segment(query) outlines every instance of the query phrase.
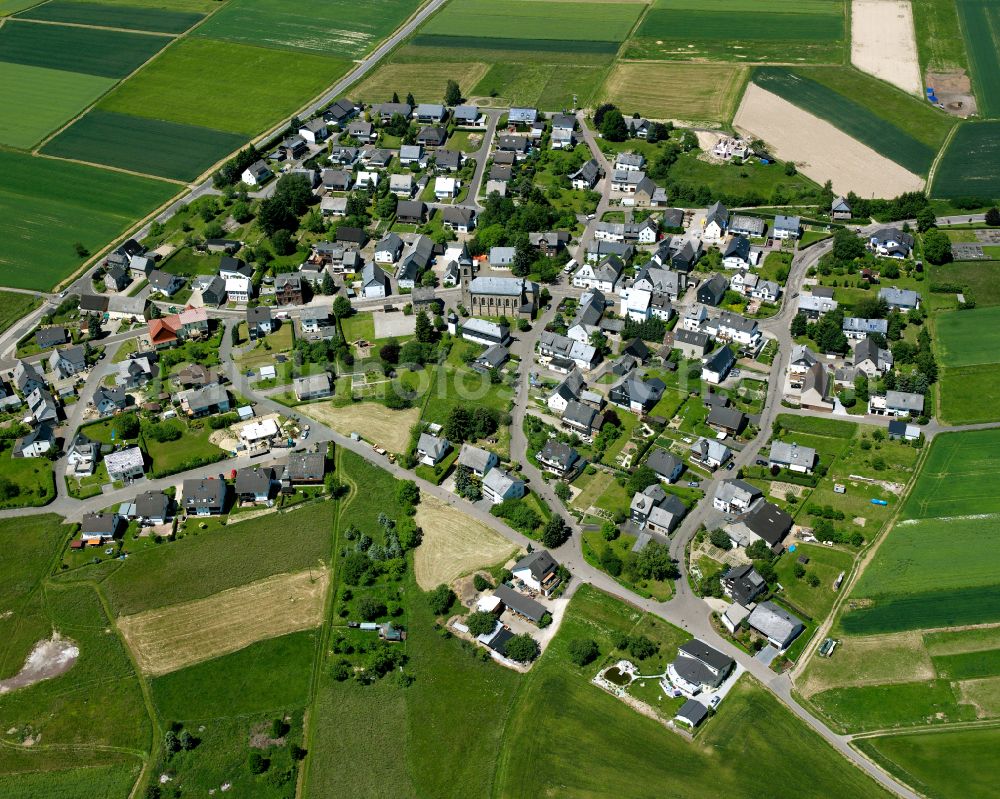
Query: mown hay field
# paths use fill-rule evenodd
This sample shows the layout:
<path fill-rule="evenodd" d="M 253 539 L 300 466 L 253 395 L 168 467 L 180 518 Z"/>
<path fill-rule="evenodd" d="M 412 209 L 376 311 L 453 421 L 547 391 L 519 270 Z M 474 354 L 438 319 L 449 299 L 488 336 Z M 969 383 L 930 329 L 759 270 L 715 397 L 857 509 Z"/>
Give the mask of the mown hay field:
<path fill-rule="evenodd" d="M 488 71 L 490 65 L 480 62 L 444 62 L 439 64 L 425 63 L 385 63 L 366 78 L 352 90 L 352 96 L 364 101 L 373 103 L 390 101 L 394 93 L 402 98 L 410 91 L 418 101 L 438 102 L 442 100 L 449 80 L 457 81 L 464 96 L 470 96 L 470 92 Z"/>
<path fill-rule="evenodd" d="M 329 57 L 198 38 L 188 38 L 172 47 L 154 62 L 118 87 L 98 105 L 102 109 L 254 136 L 276 121 L 293 113 L 307 101 L 320 93 L 348 70 L 350 62 Z"/>
<path fill-rule="evenodd" d="M 97 251 L 139 219 L 158 207 L 176 193 L 176 186 L 160 181 L 111 172 L 88 166 L 32 157 L 14 152 L 0 151 L 0 172 L 4 177 L 0 187 L 0 282 L 7 286 L 47 291 L 80 266 L 82 260 L 73 247 L 78 242 L 91 251 Z"/>
<path fill-rule="evenodd" d="M 172 41 L 169 37 L 66 25 L 44 24 L 8 20 L 0 30 L 0 61 L 119 79 L 131 73 Z"/>
<path fill-rule="evenodd" d="M 972 81 L 980 114 L 986 117 L 1000 116 L 1000 6 L 993 0 L 956 0 L 963 34 L 967 48 Z"/>
<path fill-rule="evenodd" d="M 522 62 L 518 60 L 519 53 L 509 53 L 504 56 L 512 60 L 493 64 L 472 90 L 471 97 L 488 98 L 489 105 L 522 105 L 543 108 L 557 108 L 569 106 L 575 96 L 582 106 L 592 102 L 604 76 L 605 67 L 596 65 L 570 65 L 559 63 Z"/>
<path fill-rule="evenodd" d="M 277 575 L 195 601 L 156 609 L 117 619 L 118 626 L 133 652 L 140 669 L 149 675 L 163 675 L 206 660 L 237 651 L 255 642 L 318 626 L 321 622 L 329 574 L 325 568 L 289 574 Z"/>
<path fill-rule="evenodd" d="M 409 443 L 410 430 L 420 417 L 420 411 L 417 407 L 404 410 L 392 410 L 379 403 L 373 402 L 360 402 L 337 408 L 328 403 L 313 403 L 297 407 L 298 412 L 325 424 L 344 435 L 356 432 L 366 439 L 382 446 L 392 452 L 399 453 L 405 451 Z"/>
<path fill-rule="evenodd" d="M 931 191 L 933 197 L 950 198 L 971 196 L 1000 199 L 1000 120 L 961 124 L 944 153 L 937 168 Z"/>
<path fill-rule="evenodd" d="M 114 79 L 91 75 L 0 61 L 0 143 L 27 150 L 98 99 L 115 84 Z"/>
<path fill-rule="evenodd" d="M 601 101 L 614 103 L 629 113 L 633 111 L 650 118 L 721 122 L 731 121 L 748 68 L 734 65 L 620 62 L 614 66 L 602 89 Z"/>
<path fill-rule="evenodd" d="M 422 589 L 429 590 L 442 583 L 446 584 L 475 569 L 494 565 L 516 550 L 516 546 L 494 530 L 430 496 L 424 496 L 417 508 L 415 520 L 423 532 L 421 544 L 414 552 L 414 566 L 416 579 Z"/>
<path fill-rule="evenodd" d="M 354 58 L 362 56 L 401 24 L 421 4 L 416 0 L 370 0 L 360 3 L 349 0 L 305 0 L 291 5 L 281 0 L 231 0 L 198 29 L 196 35 L 268 47 Z"/>
<path fill-rule="evenodd" d="M 107 165 L 176 180 L 191 181 L 246 142 L 245 136 L 212 129 L 94 109 L 86 114 L 46 144 L 41 151 L 47 154 Z"/>
<path fill-rule="evenodd" d="M 94 2 L 75 2 L 71 0 L 50 0 L 19 14 L 19 18 L 61 23 L 77 24 L 142 31 L 178 34 L 184 32 L 204 17 L 199 13 L 179 11 L 156 7 L 113 5 Z"/>
<path fill-rule="evenodd" d="M 1000 361 L 1000 307 L 984 308 L 976 308 L 971 310 L 942 312 L 936 316 L 935 325 L 939 358 L 942 365 L 959 367 L 964 366 L 994 364 Z"/>
<path fill-rule="evenodd" d="M 878 115 L 861 103 L 805 75 L 786 68 L 762 67 L 754 71 L 753 82 L 762 88 L 779 96 L 800 108 L 829 122 L 842 131 L 877 152 L 916 174 L 926 175 L 936 155 L 936 148 L 918 139 L 889 120 Z"/>

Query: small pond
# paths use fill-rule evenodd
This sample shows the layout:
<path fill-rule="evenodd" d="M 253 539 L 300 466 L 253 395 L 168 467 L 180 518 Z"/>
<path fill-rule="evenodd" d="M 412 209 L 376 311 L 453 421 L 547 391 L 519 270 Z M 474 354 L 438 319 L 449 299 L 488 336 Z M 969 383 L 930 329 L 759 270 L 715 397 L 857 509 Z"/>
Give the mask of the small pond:
<path fill-rule="evenodd" d="M 632 680 L 631 675 L 615 666 L 606 670 L 603 675 L 604 679 L 613 684 L 619 686 L 627 686 Z"/>

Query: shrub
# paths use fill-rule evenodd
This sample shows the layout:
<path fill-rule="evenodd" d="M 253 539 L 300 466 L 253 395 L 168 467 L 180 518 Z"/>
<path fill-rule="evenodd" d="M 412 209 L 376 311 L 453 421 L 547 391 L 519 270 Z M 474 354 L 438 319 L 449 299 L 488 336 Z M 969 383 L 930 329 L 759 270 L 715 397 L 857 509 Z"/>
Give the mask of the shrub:
<path fill-rule="evenodd" d="M 523 633 L 513 637 L 507 642 L 506 649 L 506 655 L 513 660 L 522 663 L 530 662 L 537 658 L 540 652 L 539 644 L 527 633 Z"/>
<path fill-rule="evenodd" d="M 473 582 L 474 588 L 478 591 L 484 591 L 493 587 L 491 583 L 484 577 L 480 574 L 474 574 Z"/>
<path fill-rule="evenodd" d="M 598 645 L 592 639 L 572 639 L 568 645 L 568 649 L 571 661 L 578 666 L 583 667 L 596 659 L 599 653 Z"/>
<path fill-rule="evenodd" d="M 450 610 L 457 596 L 454 593 L 446 584 L 442 584 L 428 593 L 428 602 L 433 613 L 437 616 L 443 616 Z"/>
<path fill-rule="evenodd" d="M 658 648 L 656 644 L 643 634 L 635 637 L 630 638 L 628 646 L 629 653 L 638 660 L 644 660 L 656 654 Z"/>
<path fill-rule="evenodd" d="M 248 756 L 247 763 L 249 769 L 252 774 L 258 775 L 264 773 L 267 769 L 268 765 L 267 761 L 258 753 L 254 752 Z"/>

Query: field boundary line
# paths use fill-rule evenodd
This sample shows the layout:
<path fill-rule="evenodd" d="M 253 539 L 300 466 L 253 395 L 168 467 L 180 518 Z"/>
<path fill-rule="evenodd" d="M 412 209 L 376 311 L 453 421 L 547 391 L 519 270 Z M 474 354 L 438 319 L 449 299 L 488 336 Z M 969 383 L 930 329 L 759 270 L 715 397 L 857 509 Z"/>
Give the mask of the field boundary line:
<path fill-rule="evenodd" d="M 974 730 L 983 728 L 987 729 L 1000 727 L 1000 719 L 983 719 L 975 721 L 947 722 L 912 728 L 887 728 L 879 730 L 861 732 L 856 734 L 850 734 L 846 736 L 850 742 L 878 737 L 894 737 L 912 735 L 932 734 L 943 731 L 953 731 Z"/>
<path fill-rule="evenodd" d="M 102 30 L 114 32 L 145 35 L 173 39 L 182 34 L 175 34 L 159 31 L 151 31 L 135 29 L 118 28 L 113 26 L 97 25 L 82 23 L 63 22 L 54 20 L 44 20 L 19 17 L 12 17 L 16 22 L 43 25 L 61 26 L 97 30 Z"/>
<path fill-rule="evenodd" d="M 93 162 L 75 158 L 70 158 L 38 152 L 34 152 L 31 157 L 74 163 L 86 166 L 98 168 L 108 171 L 126 174 L 136 177 L 164 182 L 183 187 L 187 187 L 189 184 L 183 181 L 172 178 L 149 174 L 110 165 Z"/>
<path fill-rule="evenodd" d="M 933 185 L 936 174 L 941 161 L 962 123 L 956 122 L 949 131 L 935 157 L 928 172 L 926 190 L 930 196 L 933 196 Z"/>

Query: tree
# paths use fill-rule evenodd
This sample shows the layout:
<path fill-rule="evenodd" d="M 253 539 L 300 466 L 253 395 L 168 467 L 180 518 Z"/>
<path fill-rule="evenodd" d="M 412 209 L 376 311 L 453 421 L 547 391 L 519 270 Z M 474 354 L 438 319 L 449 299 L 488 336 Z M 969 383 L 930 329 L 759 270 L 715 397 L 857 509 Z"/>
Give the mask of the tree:
<path fill-rule="evenodd" d="M 593 116 L 593 120 L 595 128 L 600 129 L 602 125 L 605 115 L 610 111 L 616 109 L 616 106 L 610 103 L 606 103 L 598 106 L 595 110 Z"/>
<path fill-rule="evenodd" d="M 253 215 L 250 204 L 242 200 L 238 200 L 233 205 L 229 213 L 237 223 L 243 224 L 251 220 Z"/>
<path fill-rule="evenodd" d="M 435 616 L 443 616 L 450 610 L 456 598 L 455 594 L 446 584 L 442 584 L 437 587 L 427 594 L 429 606 Z"/>
<path fill-rule="evenodd" d="M 560 481 L 555 485 L 554 492 L 561 501 L 566 502 L 571 495 L 571 491 L 568 485 L 564 482 Z"/>
<path fill-rule="evenodd" d="M 793 337 L 799 337 L 805 335 L 807 331 L 808 323 L 806 315 L 802 312 L 798 312 L 793 319 L 791 323 L 791 333 Z"/>
<path fill-rule="evenodd" d="M 834 233 L 832 253 L 835 259 L 843 262 L 852 261 L 863 256 L 865 252 L 864 242 L 860 238 L 847 228 L 840 228 Z"/>
<path fill-rule="evenodd" d="M 923 239 L 923 245 L 925 258 L 932 264 L 939 265 L 952 261 L 952 247 L 951 242 L 947 235 L 942 231 L 936 228 L 932 228 L 925 233 Z"/>
<path fill-rule="evenodd" d="M 629 495 L 644 491 L 648 487 L 658 483 L 658 476 L 650 467 L 643 465 L 630 475 L 626 483 L 626 489 Z"/>
<path fill-rule="evenodd" d="M 645 635 L 640 635 L 629 638 L 628 649 L 629 653 L 638 660 L 644 660 L 654 655 L 658 650 L 658 646 Z"/>
<path fill-rule="evenodd" d="M 348 298 L 344 296 L 339 296 L 335 298 L 332 306 L 332 310 L 335 316 L 339 319 L 343 319 L 352 315 L 353 308 Z"/>
<path fill-rule="evenodd" d="M 472 421 L 472 415 L 466 406 L 462 405 L 457 405 L 450 411 L 445 423 L 443 430 L 446 438 L 450 441 L 456 443 L 461 443 L 471 438 L 473 426 Z"/>
<path fill-rule="evenodd" d="M 288 229 L 283 228 L 274 232 L 270 239 L 272 245 L 277 255 L 289 255 L 295 252 L 296 246 Z"/>
<path fill-rule="evenodd" d="M 512 274 L 518 277 L 523 277 L 528 275 L 531 270 L 534 258 L 527 235 L 520 235 L 515 244 L 515 252 L 511 267 Z"/>
<path fill-rule="evenodd" d="M 497 620 L 495 615 L 486 611 L 477 611 L 468 615 L 465 620 L 465 624 L 473 636 L 485 635 L 492 632 L 495 629 Z"/>
<path fill-rule="evenodd" d="M 170 754 L 175 753 L 180 750 L 181 746 L 179 739 L 175 731 L 170 729 L 165 733 L 164 740 L 164 748 Z"/>
<path fill-rule="evenodd" d="M 412 93 L 407 93 L 406 99 L 405 103 L 411 106 L 411 107 L 416 105 L 415 99 Z"/>
<path fill-rule="evenodd" d="M 446 86 L 444 101 L 445 105 L 454 106 L 460 104 L 462 97 L 459 85 L 455 80 L 448 80 Z"/>
<path fill-rule="evenodd" d="M 602 137 L 609 141 L 616 142 L 625 141 L 628 137 L 628 128 L 623 116 L 617 109 L 606 112 L 600 126 L 600 130 Z"/>
<path fill-rule="evenodd" d="M 101 322 L 100 317 L 96 314 L 89 314 L 87 320 L 87 329 L 89 338 L 94 339 L 99 338 L 101 331 Z"/>
<path fill-rule="evenodd" d="M 342 575 L 345 583 L 349 585 L 359 585 L 366 580 L 371 566 L 371 560 L 365 552 L 356 550 L 348 553 L 343 560 L 342 569 Z"/>
<path fill-rule="evenodd" d="M 247 762 L 248 768 L 251 774 L 258 775 L 263 773 L 267 770 L 269 763 L 259 753 L 253 752 L 248 757 Z"/>
<path fill-rule="evenodd" d="M 994 205 L 985 212 L 985 220 L 986 224 L 993 227 L 1000 226 L 1000 209 Z"/>
<path fill-rule="evenodd" d="M 400 347 L 397 341 L 393 338 L 379 349 L 379 356 L 382 361 L 394 365 L 399 363 Z"/>
<path fill-rule="evenodd" d="M 542 536 L 542 542 L 548 549 L 557 548 L 563 544 L 569 537 L 570 532 L 563 518 L 557 514 L 553 514 L 546 523 Z"/>
<path fill-rule="evenodd" d="M 399 98 L 398 93 L 394 91 L 392 95 L 391 102 L 394 104 L 399 104 Z"/>
<path fill-rule="evenodd" d="M 482 574 L 476 573 L 473 578 L 473 584 L 476 591 L 484 591 L 493 588 L 493 585 Z"/>
<path fill-rule="evenodd" d="M 416 315 L 415 326 L 415 336 L 417 341 L 421 343 L 430 343 L 434 341 L 436 333 L 426 311 L 422 310 Z"/>
<path fill-rule="evenodd" d="M 785 176 L 794 176 L 797 174 L 797 170 L 796 165 L 791 161 L 785 162 L 784 171 Z"/>
<path fill-rule="evenodd" d="M 572 639 L 568 645 L 568 649 L 571 661 L 578 666 L 583 667 L 596 659 L 599 653 L 598 645 L 591 639 Z"/>
<path fill-rule="evenodd" d="M 540 652 L 538 643 L 527 633 L 523 633 L 515 636 L 508 640 L 506 647 L 506 656 L 517 662 L 524 663 L 530 662 L 537 658 Z"/>
<path fill-rule="evenodd" d="M 746 547 L 746 555 L 754 561 L 763 560 L 769 560 L 773 558 L 773 553 L 765 542 L 761 539 L 758 539 Z"/>
<path fill-rule="evenodd" d="M 711 531 L 709 535 L 710 542 L 717 547 L 724 550 L 729 550 L 732 545 L 730 537 L 725 531 L 720 528 L 718 528 Z"/>
<path fill-rule="evenodd" d="M 328 296 L 333 295 L 336 291 L 336 286 L 334 281 L 329 272 L 324 272 L 323 278 L 321 284 L 321 290 L 324 295 Z"/>
<path fill-rule="evenodd" d="M 932 208 L 926 207 L 918 212 L 916 216 L 917 228 L 921 234 L 936 226 L 936 216 Z"/>
<path fill-rule="evenodd" d="M 414 480 L 405 480 L 398 483 L 396 491 L 396 498 L 398 503 L 403 506 L 416 506 L 420 501 L 420 491 Z"/>
<path fill-rule="evenodd" d="M 357 603 L 357 610 L 362 619 L 366 621 L 371 622 L 386 614 L 386 605 L 369 595 L 365 595 L 360 598 Z"/>
<path fill-rule="evenodd" d="M 138 416 L 134 413 L 121 415 L 115 424 L 115 430 L 119 439 L 127 439 L 136 438 L 139 434 L 141 428 Z"/>

